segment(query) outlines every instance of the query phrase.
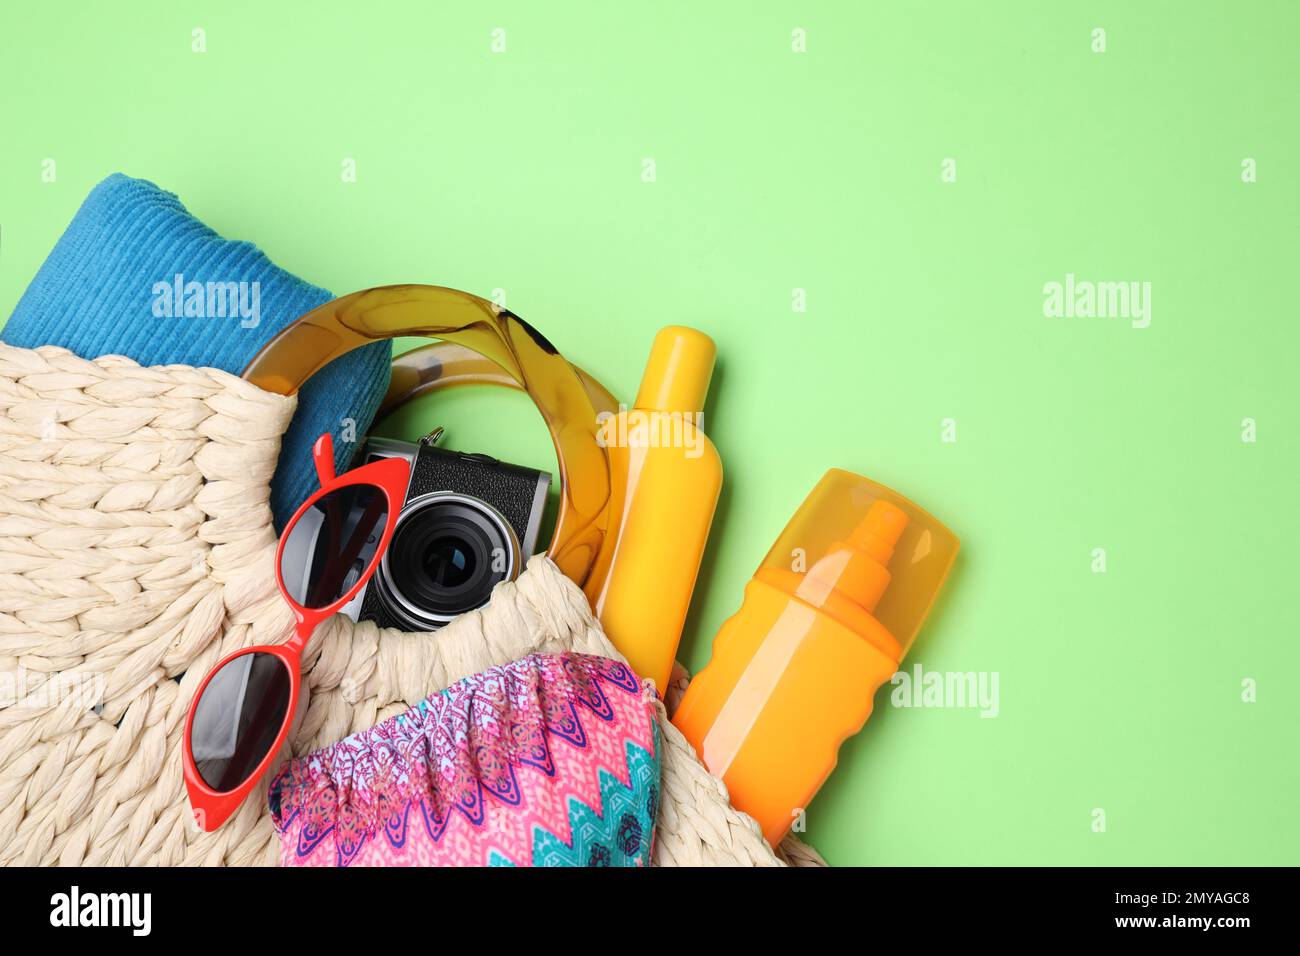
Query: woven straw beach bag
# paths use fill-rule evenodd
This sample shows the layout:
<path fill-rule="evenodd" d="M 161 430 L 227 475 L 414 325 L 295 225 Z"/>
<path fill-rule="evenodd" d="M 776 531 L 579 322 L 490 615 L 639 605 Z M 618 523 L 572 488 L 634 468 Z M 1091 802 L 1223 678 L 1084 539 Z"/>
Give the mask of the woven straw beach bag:
<path fill-rule="evenodd" d="M 0 863 L 7 865 L 272 865 L 278 846 L 264 799 L 251 799 L 218 831 L 204 834 L 192 824 L 182 780 L 180 739 L 187 707 L 202 676 L 225 654 L 248 645 L 283 641 L 293 621 L 275 586 L 268 486 L 297 399 L 271 393 L 223 371 L 175 366 L 146 368 L 118 355 L 87 361 L 61 348 L 23 349 L 0 344 Z M 311 705 L 291 748 L 300 756 L 372 725 L 468 675 L 537 651 L 573 650 L 617 657 L 576 586 L 546 557 L 535 557 L 517 581 L 499 586 L 488 606 L 456 620 L 436 635 L 404 633 L 336 617 L 316 633 L 303 660 Z M 654 862 L 665 865 L 820 865 L 816 852 L 789 838 L 774 855 L 752 819 L 730 807 L 724 786 L 708 773 L 661 709 L 663 782 Z"/>

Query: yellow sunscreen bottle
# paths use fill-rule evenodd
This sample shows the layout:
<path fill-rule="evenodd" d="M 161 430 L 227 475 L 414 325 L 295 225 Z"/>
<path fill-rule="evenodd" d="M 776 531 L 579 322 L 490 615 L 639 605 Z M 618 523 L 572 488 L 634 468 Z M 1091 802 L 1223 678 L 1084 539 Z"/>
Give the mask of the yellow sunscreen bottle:
<path fill-rule="evenodd" d="M 603 551 L 586 582 L 585 591 L 608 636 L 639 676 L 653 680 L 661 695 L 669 679 L 722 482 L 722 466 L 717 451 L 701 429 L 701 417 L 717 348 L 706 334 L 683 326 L 668 326 L 657 333 L 634 407 L 604 419 L 601 434 L 611 462 L 611 532 L 617 534 L 617 547 Z"/>
<path fill-rule="evenodd" d="M 709 663 L 692 680 L 672 719 L 710 772 L 725 782 L 733 806 L 757 819 L 767 840 L 775 847 L 799 817 L 837 764 L 840 745 L 863 726 L 871 713 L 874 693 L 896 672 L 939 591 L 958 552 L 958 539 L 933 517 L 897 493 L 862 476 L 835 469 L 828 471 L 793 517 L 745 589 L 742 607 L 718 630 Z"/>

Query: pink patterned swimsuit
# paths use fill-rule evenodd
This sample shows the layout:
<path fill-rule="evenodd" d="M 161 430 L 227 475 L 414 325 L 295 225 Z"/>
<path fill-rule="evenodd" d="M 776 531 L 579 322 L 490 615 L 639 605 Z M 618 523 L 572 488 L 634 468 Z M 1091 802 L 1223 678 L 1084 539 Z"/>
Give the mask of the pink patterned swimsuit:
<path fill-rule="evenodd" d="M 600 657 L 570 653 L 534 656 L 472 676 L 395 717 L 318 752 L 286 763 L 271 783 L 270 804 L 281 843 L 281 865 L 521 865 L 525 866 L 648 865 L 661 781 L 654 693 L 626 665 Z"/>

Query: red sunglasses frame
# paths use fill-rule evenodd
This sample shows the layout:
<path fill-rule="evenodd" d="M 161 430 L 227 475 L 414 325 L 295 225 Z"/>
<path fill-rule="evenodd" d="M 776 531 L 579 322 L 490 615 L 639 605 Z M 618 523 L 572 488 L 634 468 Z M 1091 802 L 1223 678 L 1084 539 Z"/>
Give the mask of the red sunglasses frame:
<path fill-rule="evenodd" d="M 327 433 L 319 436 L 311 452 L 321 487 L 300 506 L 282 532 L 275 554 L 276 581 L 282 595 L 295 614 L 296 622 L 293 635 L 282 645 L 253 646 L 230 653 L 209 671 L 195 693 L 188 710 L 183 737 L 183 766 L 185 783 L 197 825 L 204 831 L 214 831 L 238 809 L 276 760 L 291 731 L 306 708 L 307 694 L 302 691 L 301 656 L 315 628 L 354 598 L 375 571 L 392 538 L 400 508 L 405 499 L 410 470 L 404 458 L 384 458 L 336 476 L 332 437 Z M 198 704 L 214 675 L 236 658 L 255 653 L 272 655 L 286 667 L 290 678 L 290 695 L 283 722 L 273 744 L 255 770 L 235 789 L 224 792 L 215 791 L 202 780 L 192 753 L 191 732 Z M 305 608 L 289 595 L 280 569 L 284 547 L 299 519 L 322 498 L 340 488 L 360 484 L 376 486 L 386 495 L 388 507 L 383 534 L 371 562 L 351 589 L 332 604 L 319 608 Z"/>

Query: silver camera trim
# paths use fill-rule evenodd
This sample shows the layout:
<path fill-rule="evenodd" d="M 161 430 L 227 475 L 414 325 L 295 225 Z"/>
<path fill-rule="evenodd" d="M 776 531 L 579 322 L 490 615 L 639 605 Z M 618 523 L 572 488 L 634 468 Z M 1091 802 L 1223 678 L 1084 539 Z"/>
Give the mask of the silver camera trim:
<path fill-rule="evenodd" d="M 530 518 L 525 530 L 525 536 L 521 544 L 521 551 L 526 561 L 534 554 L 541 526 L 552 479 L 549 473 L 542 471 L 535 488 L 534 497 L 530 510 Z"/>
<path fill-rule="evenodd" d="M 513 528 L 505 517 L 493 506 L 479 498 L 450 490 L 443 490 L 428 493 L 409 500 L 403 505 L 393 532 L 394 540 L 402 524 L 412 516 L 427 508 L 443 502 L 458 503 L 476 510 L 490 520 L 504 536 L 507 546 L 508 567 L 503 581 L 514 581 L 522 570 L 522 546 Z M 386 604 L 391 600 L 401 606 L 388 608 L 407 628 L 417 631 L 428 629 L 430 622 L 438 622 L 437 626 L 444 626 L 465 612 L 447 615 L 434 613 L 418 608 L 396 587 L 388 565 L 391 547 L 384 552 L 372 583 L 377 586 L 379 600 Z"/>

